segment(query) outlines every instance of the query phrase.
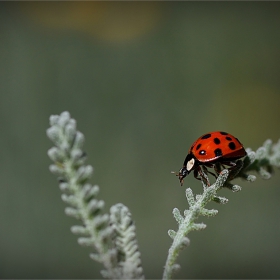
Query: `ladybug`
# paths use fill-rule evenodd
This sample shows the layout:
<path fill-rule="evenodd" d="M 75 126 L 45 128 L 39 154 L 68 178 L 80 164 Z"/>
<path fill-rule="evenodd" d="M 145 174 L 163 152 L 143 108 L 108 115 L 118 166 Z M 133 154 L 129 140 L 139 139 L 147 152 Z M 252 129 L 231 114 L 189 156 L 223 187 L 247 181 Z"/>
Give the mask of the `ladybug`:
<path fill-rule="evenodd" d="M 192 171 L 194 171 L 194 177 L 199 180 L 201 180 L 202 174 L 201 170 L 201 166 L 204 166 L 209 173 L 213 175 L 217 178 L 216 174 L 208 171 L 206 167 L 214 168 L 217 174 L 219 174 L 215 167 L 215 163 L 219 163 L 231 166 L 229 169 L 232 170 L 236 165 L 235 161 L 247 155 L 246 151 L 241 143 L 237 138 L 230 134 L 226 132 L 218 131 L 210 132 L 205 134 L 200 137 L 192 144 L 184 161 L 183 166 L 180 170 L 176 175 L 179 179 L 181 186 L 183 185 L 183 181 L 186 176 Z M 209 181 L 207 185 L 210 185 Z M 200 178 L 197 177 L 200 175 Z"/>

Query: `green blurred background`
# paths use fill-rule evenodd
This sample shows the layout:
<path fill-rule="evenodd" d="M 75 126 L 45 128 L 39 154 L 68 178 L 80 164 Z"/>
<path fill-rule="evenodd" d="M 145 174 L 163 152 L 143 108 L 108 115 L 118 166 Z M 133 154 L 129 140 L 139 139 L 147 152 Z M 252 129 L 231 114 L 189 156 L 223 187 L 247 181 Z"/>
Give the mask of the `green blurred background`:
<path fill-rule="evenodd" d="M 0 54 L 1 176 L 0 215 L 1 219 L 0 242 L 0 278 L 100 278 L 100 265 L 93 262 L 88 255 L 90 250 L 77 245 L 77 237 L 70 232 L 70 227 L 79 222 L 64 215 L 65 204 L 61 200 L 57 180 L 47 169 L 51 162 L 46 153 L 52 145 L 46 136 L 49 116 L 67 110 L 78 123 L 78 128 L 86 137 L 85 150 L 88 155 L 88 163 L 94 166 L 95 172 L 91 182 L 101 187 L 100 198 L 105 200 L 107 212 L 111 205 L 120 202 L 128 206 L 136 223 L 138 240 L 146 278 L 161 278 L 170 242 L 166 230 L 178 228 L 171 212 L 174 207 L 184 210 L 187 206 L 184 191 L 186 186 L 192 186 L 195 192 L 201 193 L 201 184 L 191 176 L 186 179 L 184 187 L 180 187 L 178 180 L 170 171 L 180 169 L 189 147 L 196 138 L 209 131 L 224 130 L 238 137 L 246 147 L 257 148 L 268 138 L 277 141 L 280 136 L 279 122 L 280 118 L 280 2 L 0 2 Z M 279 218 L 280 174 L 278 170 L 270 181 L 259 179 L 253 184 L 243 181 L 235 181 L 244 188 L 241 193 L 231 193 L 228 189 L 220 192 L 230 200 L 228 205 L 211 204 L 207 207 L 219 209 L 218 217 L 200 220 L 207 224 L 207 230 L 190 233 L 191 246 L 181 253 L 179 260 L 182 267 L 176 278 L 280 278 L 280 222 Z"/>

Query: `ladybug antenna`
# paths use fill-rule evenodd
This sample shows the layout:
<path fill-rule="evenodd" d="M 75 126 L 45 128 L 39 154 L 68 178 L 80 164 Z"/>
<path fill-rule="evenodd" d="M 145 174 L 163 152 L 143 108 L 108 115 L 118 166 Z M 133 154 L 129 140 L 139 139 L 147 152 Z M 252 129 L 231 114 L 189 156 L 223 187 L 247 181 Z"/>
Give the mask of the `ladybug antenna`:
<path fill-rule="evenodd" d="M 180 173 L 173 171 L 171 171 L 172 174 L 176 174 L 174 175 L 179 177 L 179 180 L 182 187 L 183 185 L 183 180 L 184 182 L 183 178 L 186 177 L 185 173 L 185 171 L 183 176 L 182 170 L 182 169 L 178 172 Z"/>
<path fill-rule="evenodd" d="M 174 175 L 178 177 L 179 175 L 180 177 L 180 173 L 173 171 L 171 171 L 172 174 L 176 174 Z"/>

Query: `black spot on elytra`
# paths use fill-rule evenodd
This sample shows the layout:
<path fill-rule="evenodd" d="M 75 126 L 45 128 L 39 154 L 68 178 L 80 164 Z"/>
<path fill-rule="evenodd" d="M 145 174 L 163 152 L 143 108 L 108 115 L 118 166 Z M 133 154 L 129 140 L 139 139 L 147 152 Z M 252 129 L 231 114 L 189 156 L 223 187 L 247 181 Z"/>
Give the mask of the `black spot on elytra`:
<path fill-rule="evenodd" d="M 219 138 L 214 138 L 214 140 L 213 140 L 216 145 L 217 143 L 217 145 L 221 143 L 219 142 L 221 142 Z"/>
<path fill-rule="evenodd" d="M 196 148 L 197 151 L 201 146 L 201 144 L 198 144 Z"/>
<path fill-rule="evenodd" d="M 206 151 L 204 150 L 202 150 L 198 152 L 200 153 L 198 154 L 202 155 L 206 155 Z"/>
<path fill-rule="evenodd" d="M 216 157 L 218 157 L 222 156 L 222 150 L 218 148 L 214 150 L 214 153 Z"/>
<path fill-rule="evenodd" d="M 228 135 L 228 133 L 224 132 L 220 132 L 221 135 Z"/>
<path fill-rule="evenodd" d="M 236 146 L 234 142 L 230 142 L 228 145 L 228 146 L 231 150 L 235 150 L 236 148 Z"/>
<path fill-rule="evenodd" d="M 227 135 L 226 140 L 231 141 L 232 139 L 232 138 L 228 136 Z"/>
<path fill-rule="evenodd" d="M 211 134 L 207 134 L 203 136 L 202 135 L 201 139 L 207 139 L 211 137 Z"/>

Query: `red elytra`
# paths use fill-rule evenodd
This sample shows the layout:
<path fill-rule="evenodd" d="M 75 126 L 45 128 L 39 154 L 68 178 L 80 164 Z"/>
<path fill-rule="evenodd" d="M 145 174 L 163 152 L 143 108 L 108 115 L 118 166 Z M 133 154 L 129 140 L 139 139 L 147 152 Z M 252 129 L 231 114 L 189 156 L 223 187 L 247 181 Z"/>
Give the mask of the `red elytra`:
<path fill-rule="evenodd" d="M 237 138 L 230 134 L 225 132 L 219 131 L 207 133 L 200 137 L 194 142 L 189 150 L 184 162 L 182 168 L 177 175 L 182 186 L 183 184 L 183 179 L 192 171 L 194 171 L 194 178 L 201 180 L 198 175 L 202 176 L 201 173 L 201 165 L 209 167 L 213 167 L 218 174 L 214 164 L 218 162 L 232 167 L 228 169 L 232 169 L 236 166 L 235 161 L 247 155 L 246 151 L 241 143 Z M 214 173 L 207 171 L 211 174 L 217 177 Z"/>

